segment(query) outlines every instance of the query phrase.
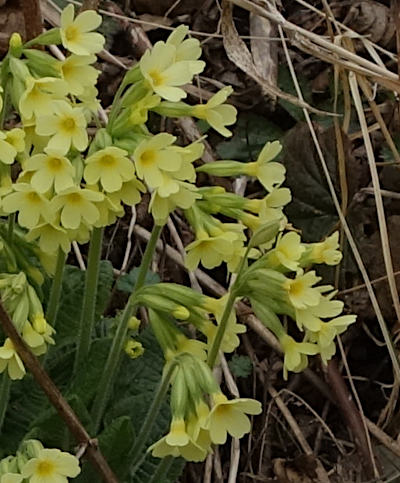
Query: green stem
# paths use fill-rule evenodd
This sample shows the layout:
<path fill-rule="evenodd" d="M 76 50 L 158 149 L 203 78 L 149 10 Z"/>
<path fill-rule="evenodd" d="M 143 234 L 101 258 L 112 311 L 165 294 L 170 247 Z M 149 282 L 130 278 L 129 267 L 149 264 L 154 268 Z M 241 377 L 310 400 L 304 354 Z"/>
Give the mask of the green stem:
<path fill-rule="evenodd" d="M 8 222 L 7 237 L 7 241 L 8 241 L 11 246 L 12 244 L 13 238 L 13 234 L 15 223 L 16 215 L 17 214 L 13 213 L 8 216 Z"/>
<path fill-rule="evenodd" d="M 0 387 L 0 434 L 2 429 L 6 412 L 8 405 L 10 396 L 10 392 L 11 380 L 5 371 L 2 376 Z"/>
<path fill-rule="evenodd" d="M 100 381 L 92 409 L 92 415 L 94 423 L 94 433 L 98 432 L 114 379 L 116 375 L 116 370 L 119 362 L 127 332 L 129 320 L 136 308 L 134 297 L 134 293 L 140 289 L 144 284 L 147 272 L 151 263 L 158 239 L 161 233 L 163 227 L 156 225 L 153 229 L 140 266 L 139 272 L 133 292 L 129 298 L 124 310 L 116 331 Z"/>
<path fill-rule="evenodd" d="M 173 463 L 174 459 L 172 456 L 167 456 L 162 459 L 158 466 L 156 471 L 153 475 L 149 483 L 157 483 L 163 480 L 163 479 L 166 475 L 170 469 Z"/>
<path fill-rule="evenodd" d="M 150 432 L 160 410 L 162 404 L 167 394 L 170 382 L 177 364 L 176 360 L 170 366 L 164 377 L 162 378 L 154 398 L 139 433 L 136 438 L 135 443 L 129 452 L 127 459 L 128 461 L 132 460 L 132 466 L 135 465 L 132 473 L 134 474 L 140 466 L 147 454 L 142 455 L 142 451 L 148 439 Z"/>
<path fill-rule="evenodd" d="M 107 130 L 110 134 L 111 133 L 112 125 L 114 122 L 116 118 L 119 111 L 120 103 L 120 99 L 127 85 L 127 84 L 123 81 L 118 88 L 113 101 L 107 125 Z"/>
<path fill-rule="evenodd" d="M 49 324 L 54 328 L 56 324 L 56 319 L 59 306 L 59 302 L 61 293 L 63 276 L 66 259 L 67 255 L 62 251 L 64 250 L 58 249 L 57 259 L 55 273 L 52 282 L 49 299 L 46 312 L 46 319 Z"/>
<path fill-rule="evenodd" d="M 91 336 L 94 324 L 96 300 L 98 283 L 99 269 L 99 264 L 101 256 L 101 252 L 103 235 L 103 228 L 94 228 L 90 243 L 87 268 L 86 272 L 85 287 L 83 303 L 79 330 L 77 351 L 75 359 L 74 372 L 76 375 L 89 353 L 91 342 Z"/>
<path fill-rule="evenodd" d="M 229 296 L 226 304 L 224 310 L 221 321 L 218 326 L 218 329 L 210 350 L 208 356 L 207 362 L 211 369 L 214 367 L 227 326 L 230 314 L 234 305 L 237 294 L 237 288 L 240 282 L 240 277 L 242 273 L 246 263 L 250 247 L 248 247 L 240 263 L 236 278 L 229 292 Z"/>

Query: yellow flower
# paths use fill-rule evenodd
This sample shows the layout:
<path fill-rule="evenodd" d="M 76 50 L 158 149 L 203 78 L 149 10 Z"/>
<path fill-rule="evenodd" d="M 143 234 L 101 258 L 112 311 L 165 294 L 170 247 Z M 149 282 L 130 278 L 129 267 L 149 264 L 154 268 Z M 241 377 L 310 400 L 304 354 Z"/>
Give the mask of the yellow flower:
<path fill-rule="evenodd" d="M 344 304 L 342 301 L 336 300 L 331 300 L 331 297 L 336 293 L 334 292 L 328 296 L 321 296 L 318 305 L 310 306 L 300 309 L 296 309 L 295 313 L 296 315 L 296 322 L 299 329 L 303 331 L 303 327 L 312 331 L 318 331 L 321 323 L 321 318 L 329 318 L 338 316 L 342 312 Z"/>
<path fill-rule="evenodd" d="M 196 61 L 201 55 L 201 51 L 200 42 L 196 39 L 184 39 L 187 34 L 189 30 L 188 26 L 181 25 L 172 31 L 168 38 L 166 42 L 167 45 L 172 45 L 176 48 L 175 61 Z"/>
<path fill-rule="evenodd" d="M 6 131 L 6 142 L 13 146 L 18 153 L 23 152 L 25 149 L 25 131 L 19 128 L 15 128 L 8 131 Z"/>
<path fill-rule="evenodd" d="M 269 252 L 267 256 L 267 260 L 269 265 L 274 268 L 281 266 L 283 266 L 290 270 L 295 271 L 299 265 L 299 261 L 303 252 L 305 251 L 305 247 L 301 243 L 301 236 L 294 232 L 289 232 L 279 238 L 274 249 Z"/>
<path fill-rule="evenodd" d="M 78 105 L 84 110 L 85 116 L 89 121 L 93 114 L 97 114 L 101 106 L 99 99 L 97 99 L 98 92 L 95 86 L 86 86 L 83 92 L 76 97 L 82 102 Z"/>
<path fill-rule="evenodd" d="M 127 157 L 128 152 L 116 147 L 110 146 L 96 152 L 90 156 L 85 161 L 86 165 L 83 176 L 87 183 L 94 184 L 99 181 L 106 192 L 114 192 L 120 190 L 123 182 L 129 181 L 134 178 L 134 168 L 133 164 Z"/>
<path fill-rule="evenodd" d="M 176 137 L 166 133 L 160 133 L 147 140 L 143 140 L 136 149 L 133 156 L 137 173 L 139 178 L 144 180 L 151 188 L 156 188 L 162 185 L 165 180 L 162 171 L 172 172 L 179 170 L 182 163 L 182 156 L 174 150 L 168 149 L 176 139 Z"/>
<path fill-rule="evenodd" d="M 220 392 L 212 395 L 213 406 L 204 426 L 209 432 L 211 441 L 216 444 L 225 444 L 228 432 L 233 437 L 240 438 L 245 434 L 249 432 L 251 427 L 250 421 L 246 414 L 256 415 L 262 413 L 262 408 L 260 402 L 252 399 L 243 398 L 231 400 L 228 400 L 224 394 Z"/>
<path fill-rule="evenodd" d="M 29 76 L 26 80 L 26 89 L 22 95 L 19 102 L 19 109 L 22 116 L 26 119 L 31 119 L 35 115 L 36 117 L 48 115 L 49 112 L 52 112 L 52 106 L 55 99 L 61 99 L 68 94 L 68 86 L 63 80 L 51 77 L 46 77 L 35 79 Z"/>
<path fill-rule="evenodd" d="M 58 193 L 74 185 L 74 179 L 75 169 L 67 158 L 63 156 L 57 151 L 52 150 L 49 148 L 45 150 L 47 154 L 37 154 L 28 159 L 25 164 L 25 169 L 28 171 L 35 171 L 31 179 L 31 186 L 39 193 L 44 193 L 54 186 L 55 193 Z"/>
<path fill-rule="evenodd" d="M 79 95 L 84 93 L 86 87 L 90 87 L 95 85 L 100 72 L 89 64 L 96 62 L 96 57 L 93 55 L 89 55 L 85 56 L 72 54 L 63 61 L 61 62 L 60 67 L 62 77 L 67 84 L 70 93 L 74 95 Z"/>
<path fill-rule="evenodd" d="M 234 124 L 236 121 L 237 111 L 235 107 L 224 103 L 233 91 L 232 87 L 228 86 L 222 89 L 208 100 L 206 104 L 200 104 L 193 107 L 191 115 L 199 119 L 203 119 L 220 134 L 229 138 L 232 134 L 225 126 Z"/>
<path fill-rule="evenodd" d="M 7 135 L 0 131 L 0 162 L 1 162 L 8 165 L 14 164 L 13 163 L 17 154 L 17 151 L 14 146 L 13 146 L 8 142 L 7 141 Z"/>
<path fill-rule="evenodd" d="M 269 162 L 278 155 L 282 148 L 282 145 L 277 141 L 273 142 L 267 142 L 255 162 L 246 163 L 244 167 L 244 171 L 246 175 L 257 177 L 263 186 L 270 192 L 273 190 L 276 185 L 280 185 L 285 179 L 285 168 L 282 164 L 275 162 Z"/>
<path fill-rule="evenodd" d="M 240 225 L 226 224 L 226 230 L 221 230 L 213 236 L 203 230 L 199 230 L 196 234 L 196 240 L 191 243 L 186 247 L 187 253 L 185 264 L 189 270 L 195 270 L 200 262 L 204 267 L 209 269 L 214 268 L 219 265 L 224 261 L 230 262 L 235 255 L 238 248 L 238 244 L 243 238 L 243 234 L 233 228 Z"/>
<path fill-rule="evenodd" d="M 206 458 L 208 451 L 198 444 L 192 436 L 188 432 L 186 428 L 186 422 L 181 418 L 179 419 L 173 419 L 171 423 L 170 432 L 165 436 L 148 448 L 148 451 L 151 451 L 154 457 L 163 458 L 167 456 L 179 457 L 180 456 L 189 461 L 197 462 L 202 461 Z"/>
<path fill-rule="evenodd" d="M 54 217 L 54 215 L 49 204 L 49 200 L 35 190 L 30 184 L 24 183 L 17 183 L 13 185 L 14 192 L 6 196 L 2 201 L 2 209 L 8 213 L 13 213 L 19 211 L 18 222 L 21 226 L 28 228 L 33 228 L 44 221 L 51 221 Z"/>
<path fill-rule="evenodd" d="M 26 238 L 29 242 L 38 239 L 39 249 L 45 254 L 53 254 L 57 253 L 58 249 L 62 249 L 64 253 L 68 254 L 71 246 L 71 242 L 66 230 L 65 230 L 57 224 L 49 223 L 41 223 L 27 233 Z"/>
<path fill-rule="evenodd" d="M 23 467 L 21 473 L 24 478 L 29 478 L 30 483 L 68 483 L 68 478 L 75 478 L 81 471 L 79 464 L 79 460 L 74 456 L 68 453 L 60 451 L 59 449 L 43 449 L 39 451 L 38 456 L 29 460 Z"/>
<path fill-rule="evenodd" d="M 95 205 L 96 202 L 101 202 L 104 198 L 103 194 L 90 190 L 80 188 L 75 186 L 65 190 L 54 197 L 51 201 L 51 206 L 52 210 L 56 211 L 60 210 L 60 215 L 61 225 L 68 229 L 78 229 L 82 221 L 82 220 L 90 226 L 91 226 L 99 219 L 99 211 Z"/>
<path fill-rule="evenodd" d="M 175 62 L 177 50 L 174 45 L 160 41 L 155 44 L 151 50 L 147 50 L 140 60 L 140 69 L 143 76 L 156 94 L 165 99 L 172 101 L 178 101 L 187 96 L 185 91 L 178 87 L 190 82 L 193 76 L 204 69 L 204 62 L 198 61 L 181 61 Z"/>
<path fill-rule="evenodd" d="M 99 219 L 95 222 L 94 227 L 101 227 L 108 226 L 114 223 L 117 218 L 124 215 L 124 210 L 117 197 L 115 200 L 110 198 L 110 195 L 105 195 L 103 200 L 96 203 L 96 207 L 99 212 Z M 98 192 L 98 190 L 94 190 L 92 191 Z"/>
<path fill-rule="evenodd" d="M 344 316 L 337 317 L 328 322 L 319 321 L 319 325 L 318 330 L 308 331 L 308 339 L 313 342 L 317 343 L 322 361 L 325 365 L 336 352 L 335 338 L 347 330 L 348 326 L 356 321 L 356 315 L 346 315 Z"/>
<path fill-rule="evenodd" d="M 73 107 L 65 101 L 53 101 L 52 115 L 45 116 L 38 118 L 36 128 L 37 135 L 46 136 L 51 136 L 48 146 L 49 149 L 56 150 L 62 155 L 67 154 L 72 146 L 81 151 L 85 150 L 88 144 L 88 137 L 86 129 L 86 120 L 82 109 Z"/>
<path fill-rule="evenodd" d="M 148 118 L 148 111 L 153 108 L 157 106 L 160 102 L 160 97 L 152 94 L 148 93 L 145 97 L 134 103 L 130 110 L 129 121 L 133 125 L 143 124 L 147 122 Z"/>
<path fill-rule="evenodd" d="M 314 355 L 318 353 L 319 349 L 317 345 L 306 342 L 297 342 L 290 336 L 285 334 L 279 339 L 284 355 L 284 379 L 287 380 L 287 371 L 300 372 L 306 368 L 308 364 L 308 360 L 307 355 Z"/>
<path fill-rule="evenodd" d="M 28 320 L 24 325 L 22 332 L 22 336 L 24 340 L 31 349 L 34 354 L 38 356 L 44 354 L 47 349 L 47 344 L 56 344 L 52 336 L 55 332 L 53 328 L 48 324 L 46 322 L 46 328 L 42 333 L 38 332 L 31 324 Z"/>
<path fill-rule="evenodd" d="M 290 301 L 296 309 L 303 309 L 309 306 L 314 306 L 318 304 L 322 295 L 318 289 L 313 287 L 314 284 L 321 280 L 321 277 L 316 276 L 315 271 L 311 271 L 304 274 L 301 272 L 298 273 L 295 279 L 287 279 L 284 283 L 284 287 L 287 291 L 288 295 Z"/>
<path fill-rule="evenodd" d="M 2 347 L 0 347 L 0 373 L 4 372 L 7 367 L 8 374 L 11 379 L 14 380 L 22 379 L 26 372 L 23 364 L 17 352 L 11 339 L 7 338 L 6 339 Z"/>
<path fill-rule="evenodd" d="M 262 199 L 246 199 L 244 203 L 244 209 L 254 213 L 258 214 L 263 223 L 284 217 L 283 216 L 282 208 L 291 201 L 291 191 L 287 188 L 275 188 Z"/>
<path fill-rule="evenodd" d="M 163 225 L 167 220 L 170 213 L 178 207 L 182 209 L 188 209 L 194 204 L 195 200 L 201 197 L 197 192 L 197 188 L 193 185 L 181 181 L 177 181 L 178 191 L 166 197 L 161 197 L 157 188 L 152 194 L 149 206 L 149 210 L 153 216 L 154 220 L 157 225 Z"/>
<path fill-rule="evenodd" d="M 91 32 L 99 27 L 102 21 L 102 17 L 92 10 L 87 10 L 81 13 L 74 19 L 74 7 L 70 3 L 63 11 L 61 15 L 61 24 L 60 33 L 63 46 L 71 52 L 75 54 L 83 56 L 97 53 L 102 50 L 106 39 L 100 34 Z"/>
<path fill-rule="evenodd" d="M 145 186 L 135 177 L 129 181 L 122 183 L 121 189 L 115 192 L 109 193 L 107 197 L 112 201 L 114 205 L 118 205 L 121 201 L 125 204 L 129 206 L 133 206 L 137 204 L 141 199 L 140 192 L 146 192 Z M 132 171 L 134 168 L 132 164 Z"/>
<path fill-rule="evenodd" d="M 336 265 L 340 262 L 342 258 L 342 254 L 339 250 L 339 241 L 338 243 L 339 233 L 335 231 L 332 235 L 322 242 L 318 243 L 311 244 L 312 249 L 309 256 L 311 263 L 315 263 L 319 264 L 324 263 L 328 265 Z"/>

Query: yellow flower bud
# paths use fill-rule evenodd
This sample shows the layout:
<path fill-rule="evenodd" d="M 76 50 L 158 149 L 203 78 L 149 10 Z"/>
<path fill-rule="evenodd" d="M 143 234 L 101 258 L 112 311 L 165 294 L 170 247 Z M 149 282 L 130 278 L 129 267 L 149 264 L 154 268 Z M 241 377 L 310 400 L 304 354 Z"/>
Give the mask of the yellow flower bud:
<path fill-rule="evenodd" d="M 135 359 L 143 355 L 144 351 L 144 349 L 141 343 L 135 340 L 130 339 L 126 342 L 124 350 L 131 359 Z"/>
<path fill-rule="evenodd" d="M 138 318 L 134 316 L 133 316 L 129 319 L 128 324 L 128 328 L 131 330 L 136 331 L 139 329 L 141 321 Z"/>

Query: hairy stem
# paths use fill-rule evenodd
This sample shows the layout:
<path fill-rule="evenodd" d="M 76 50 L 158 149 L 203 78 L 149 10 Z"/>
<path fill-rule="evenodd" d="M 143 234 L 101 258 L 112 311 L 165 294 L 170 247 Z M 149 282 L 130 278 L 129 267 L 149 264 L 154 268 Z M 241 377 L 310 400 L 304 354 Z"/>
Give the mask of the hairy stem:
<path fill-rule="evenodd" d="M 214 367 L 227 326 L 229 320 L 229 316 L 233 308 L 235 301 L 237 293 L 237 288 L 240 282 L 240 277 L 246 264 L 249 251 L 251 247 L 248 247 L 240 263 L 237 274 L 236 278 L 229 292 L 229 296 L 226 304 L 224 310 L 221 321 L 218 326 L 217 332 L 208 355 L 207 364 L 212 368 Z"/>
<path fill-rule="evenodd" d="M 89 353 L 91 342 L 91 336 L 94 324 L 96 299 L 97 294 L 99 271 L 99 265 L 100 261 L 103 235 L 103 228 L 94 228 L 90 243 L 88 259 L 88 264 L 86 273 L 84 297 L 79 330 L 77 351 L 75 359 L 74 374 L 78 372 L 80 366 L 83 364 Z"/>
<path fill-rule="evenodd" d="M 59 248 L 57 256 L 56 268 L 51 287 L 49 299 L 46 312 L 46 319 L 49 324 L 53 327 L 55 327 L 56 319 L 58 311 L 60 297 L 61 293 L 63 276 L 66 259 L 67 255 Z"/>
<path fill-rule="evenodd" d="M 6 370 L 2 376 L 0 387 L 0 434 L 2 429 L 9 401 L 10 395 L 11 380 L 8 375 Z"/>
<path fill-rule="evenodd" d="M 92 414 L 95 432 L 98 432 L 104 412 L 114 380 L 122 351 L 127 332 L 129 320 L 136 308 L 134 297 L 135 292 L 144 285 L 145 279 L 153 257 L 157 242 L 162 230 L 162 226 L 156 225 L 153 229 L 151 236 L 146 248 L 140 267 L 139 272 L 133 292 L 129 298 L 122 315 L 117 328 L 99 384 L 97 393 L 93 403 Z"/>
<path fill-rule="evenodd" d="M 132 467 L 134 465 L 133 475 L 141 464 L 146 455 L 147 454 L 141 455 L 142 451 L 148 439 L 150 432 L 160 410 L 162 404 L 167 394 L 170 382 L 177 364 L 176 362 L 172 362 L 160 383 L 151 405 L 141 428 L 139 433 L 136 438 L 135 443 L 129 452 L 127 460 L 132 460 Z"/>

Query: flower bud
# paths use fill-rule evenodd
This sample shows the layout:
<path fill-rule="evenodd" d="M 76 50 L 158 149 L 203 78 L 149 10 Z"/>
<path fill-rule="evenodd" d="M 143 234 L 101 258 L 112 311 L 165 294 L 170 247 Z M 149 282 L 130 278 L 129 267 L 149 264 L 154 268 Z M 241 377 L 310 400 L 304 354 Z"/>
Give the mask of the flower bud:
<path fill-rule="evenodd" d="M 11 36 L 9 40 L 9 51 L 12 56 L 20 58 L 19 57 L 21 56 L 22 48 L 22 39 L 20 34 L 16 32 L 14 32 Z"/>
<path fill-rule="evenodd" d="M 18 473 L 19 471 L 17 458 L 14 456 L 12 456 L 11 455 L 4 458 L 0 461 L 0 476 L 2 476 L 8 473 Z"/>
<path fill-rule="evenodd" d="M 275 220 L 268 222 L 261 226 L 255 231 L 250 240 L 249 245 L 251 248 L 259 246 L 269 242 L 275 238 L 278 234 L 280 230 L 280 222 Z"/>
<path fill-rule="evenodd" d="M 143 355 L 144 351 L 142 344 L 138 341 L 131 339 L 127 341 L 125 345 L 124 350 L 128 356 L 132 359 L 135 359 Z"/>
<path fill-rule="evenodd" d="M 25 46 L 38 45 L 49 45 L 53 44 L 57 45 L 61 44 L 61 40 L 60 29 L 58 28 L 52 28 L 26 43 Z"/>
<path fill-rule="evenodd" d="M 129 318 L 128 324 L 128 328 L 131 330 L 136 331 L 139 329 L 141 322 L 137 317 L 133 316 Z"/>
<path fill-rule="evenodd" d="M 205 164 L 201 166 L 196 169 L 197 172 L 204 172 L 211 175 L 218 176 L 235 176 L 245 174 L 246 169 L 246 163 L 236 161 L 224 160 L 222 161 L 217 161 L 210 163 Z"/>
<path fill-rule="evenodd" d="M 23 54 L 27 57 L 28 61 L 27 64 L 30 70 L 40 77 L 60 77 L 61 72 L 60 67 L 61 63 L 50 55 L 42 51 L 35 49 L 24 49 Z"/>
<path fill-rule="evenodd" d="M 40 451 L 44 448 L 42 444 L 39 440 L 31 439 L 23 441 L 19 448 L 18 453 L 22 453 L 29 459 L 33 458 L 37 458 L 40 453 Z"/>
<path fill-rule="evenodd" d="M 192 111 L 192 106 L 180 101 L 176 102 L 165 101 L 160 103 L 157 107 L 153 108 L 152 110 L 160 115 L 168 117 L 175 117 L 190 116 Z"/>
<path fill-rule="evenodd" d="M 31 74 L 25 62 L 17 58 L 13 57 L 11 57 L 9 62 L 10 70 L 13 76 L 24 82 L 27 78 L 31 76 Z"/>

